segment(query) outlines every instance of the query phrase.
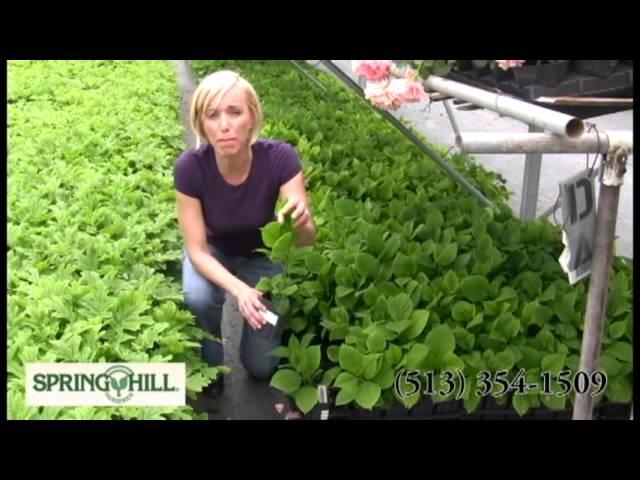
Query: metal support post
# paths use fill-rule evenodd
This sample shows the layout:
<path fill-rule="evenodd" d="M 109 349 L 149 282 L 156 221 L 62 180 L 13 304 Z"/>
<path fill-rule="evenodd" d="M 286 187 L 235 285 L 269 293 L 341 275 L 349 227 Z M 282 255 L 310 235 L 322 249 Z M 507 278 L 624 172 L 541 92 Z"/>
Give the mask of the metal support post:
<path fill-rule="evenodd" d="M 620 191 L 626 169 L 626 163 L 629 150 L 616 144 L 607 155 L 603 156 L 603 162 L 600 180 L 601 184 L 598 201 L 594 243 L 585 321 L 579 371 L 585 373 L 589 379 L 598 367 L 606 312 L 608 303 L 608 290 L 613 252 L 613 247 Z M 576 393 L 573 415 L 573 420 L 587 420 L 592 419 L 593 399 L 589 390 L 582 394 Z"/>

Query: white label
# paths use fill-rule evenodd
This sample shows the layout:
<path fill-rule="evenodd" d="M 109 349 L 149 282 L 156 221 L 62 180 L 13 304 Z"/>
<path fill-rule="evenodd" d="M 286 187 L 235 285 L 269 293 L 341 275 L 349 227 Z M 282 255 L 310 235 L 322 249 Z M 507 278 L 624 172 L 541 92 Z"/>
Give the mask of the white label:
<path fill-rule="evenodd" d="M 269 323 L 274 326 L 276 326 L 279 317 L 270 311 L 268 310 L 262 314 L 264 319 Z"/>

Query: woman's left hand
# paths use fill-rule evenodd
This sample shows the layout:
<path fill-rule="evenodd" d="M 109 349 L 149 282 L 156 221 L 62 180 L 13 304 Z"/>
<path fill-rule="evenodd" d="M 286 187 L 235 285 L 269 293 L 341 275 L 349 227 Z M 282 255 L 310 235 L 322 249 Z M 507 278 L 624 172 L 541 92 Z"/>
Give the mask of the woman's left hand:
<path fill-rule="evenodd" d="M 307 203 L 303 199 L 295 198 L 289 198 L 286 204 L 277 214 L 277 219 L 279 223 L 283 223 L 285 216 L 290 212 L 294 228 L 298 228 L 306 224 L 310 220 L 311 216 Z"/>

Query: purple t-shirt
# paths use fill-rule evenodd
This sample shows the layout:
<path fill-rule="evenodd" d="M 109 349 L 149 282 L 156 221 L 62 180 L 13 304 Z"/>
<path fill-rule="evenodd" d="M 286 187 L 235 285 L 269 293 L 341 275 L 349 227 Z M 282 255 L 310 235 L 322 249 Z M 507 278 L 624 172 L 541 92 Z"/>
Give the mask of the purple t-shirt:
<path fill-rule="evenodd" d="M 292 146 L 284 142 L 276 140 L 259 140 L 252 145 L 253 159 L 248 177 L 242 184 L 235 186 L 228 183 L 222 176 L 217 166 L 214 150 L 210 144 L 206 144 L 197 149 L 189 149 L 178 158 L 174 170 L 175 187 L 177 191 L 200 200 L 207 232 L 207 241 L 227 255 L 234 256 L 242 256 L 253 255 L 256 248 L 264 248 L 259 229 L 269 222 L 275 220 L 274 210 L 279 194 L 280 187 L 294 177 L 302 168 L 298 154 Z"/>

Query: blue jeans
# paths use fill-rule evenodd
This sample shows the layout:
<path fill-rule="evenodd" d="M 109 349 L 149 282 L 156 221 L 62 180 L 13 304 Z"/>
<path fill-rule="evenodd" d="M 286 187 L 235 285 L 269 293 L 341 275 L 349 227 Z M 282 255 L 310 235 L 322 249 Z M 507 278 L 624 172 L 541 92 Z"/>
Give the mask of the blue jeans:
<path fill-rule="evenodd" d="M 186 251 L 183 258 L 182 280 L 186 307 L 196 318 L 199 326 L 215 336 L 221 338 L 221 324 L 226 291 L 203 276 L 194 267 Z M 243 323 L 240 347 L 240 358 L 244 367 L 252 377 L 262 380 L 269 379 L 277 368 L 280 359 L 266 353 L 280 345 L 281 338 L 268 339 L 254 331 L 242 316 Z M 267 257 L 230 257 L 209 244 L 209 251 L 225 268 L 253 288 L 262 277 L 270 277 L 283 272 L 283 267 L 270 261 Z M 225 360 L 222 342 L 202 339 L 202 357 L 211 366 L 221 366 Z"/>

